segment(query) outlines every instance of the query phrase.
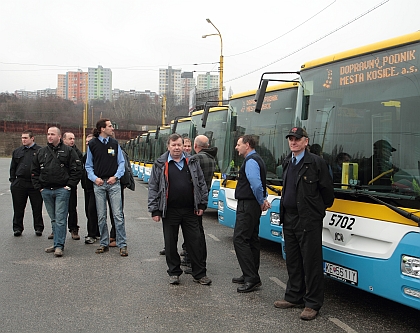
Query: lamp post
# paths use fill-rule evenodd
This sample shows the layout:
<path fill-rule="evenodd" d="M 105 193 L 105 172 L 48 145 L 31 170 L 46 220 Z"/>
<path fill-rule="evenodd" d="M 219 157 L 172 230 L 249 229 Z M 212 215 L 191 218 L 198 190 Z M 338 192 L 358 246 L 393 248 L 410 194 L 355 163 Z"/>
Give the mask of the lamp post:
<path fill-rule="evenodd" d="M 221 50 L 220 54 L 220 58 L 219 77 L 219 106 L 223 105 L 222 104 L 223 96 L 223 48 L 222 37 L 220 32 L 217 28 L 211 21 L 211 20 L 207 18 L 206 21 L 210 24 L 216 29 L 218 33 L 216 34 L 211 34 L 203 35 L 202 38 L 206 38 L 207 36 L 211 36 L 215 35 L 220 37 Z"/>

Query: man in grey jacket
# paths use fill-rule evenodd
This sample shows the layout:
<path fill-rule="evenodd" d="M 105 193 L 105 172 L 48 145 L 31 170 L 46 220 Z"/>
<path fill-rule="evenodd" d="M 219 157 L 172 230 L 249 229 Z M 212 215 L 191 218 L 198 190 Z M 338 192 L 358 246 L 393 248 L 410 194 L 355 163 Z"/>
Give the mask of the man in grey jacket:
<path fill-rule="evenodd" d="M 183 138 L 176 133 L 169 136 L 167 144 L 168 150 L 155 161 L 149 181 L 148 208 L 154 221 L 158 222 L 162 219 L 165 247 L 165 254 L 168 267 L 167 271 L 170 277 L 170 284 L 179 284 L 179 277 L 183 272 L 180 266 L 180 258 L 177 249 L 179 226 L 181 226 L 184 238 L 191 261 L 193 280 L 203 285 L 208 285 L 212 282 L 206 275 L 206 263 L 200 242 L 201 238 L 198 217 L 202 215 L 207 205 L 207 186 L 199 162 L 195 160 L 190 161 L 183 151 Z"/>

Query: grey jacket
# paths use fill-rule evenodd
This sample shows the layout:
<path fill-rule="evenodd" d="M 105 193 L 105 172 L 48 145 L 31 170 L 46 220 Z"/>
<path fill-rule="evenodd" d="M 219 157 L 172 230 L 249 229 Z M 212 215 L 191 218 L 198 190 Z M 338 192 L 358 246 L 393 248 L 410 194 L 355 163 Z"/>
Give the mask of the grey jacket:
<path fill-rule="evenodd" d="M 153 165 L 149 181 L 148 200 L 148 211 L 154 216 L 160 216 L 165 217 L 167 208 L 167 195 L 169 186 L 169 182 L 165 173 L 165 168 L 167 168 L 167 161 L 169 152 L 166 152 L 158 158 Z M 197 160 L 190 160 L 188 155 L 188 168 L 189 168 L 192 180 L 194 193 L 194 207 L 196 211 L 200 209 L 205 210 L 207 206 L 208 196 L 208 192 L 203 173 Z"/>

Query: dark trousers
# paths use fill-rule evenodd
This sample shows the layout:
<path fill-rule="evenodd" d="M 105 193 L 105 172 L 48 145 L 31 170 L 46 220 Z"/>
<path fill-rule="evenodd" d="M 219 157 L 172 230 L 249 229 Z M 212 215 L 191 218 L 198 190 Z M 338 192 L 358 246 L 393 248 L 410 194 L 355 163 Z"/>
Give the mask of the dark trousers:
<path fill-rule="evenodd" d="M 180 225 L 191 262 L 192 274 L 195 279 L 199 279 L 206 275 L 206 262 L 204 259 L 204 254 L 205 240 L 203 244 L 197 215 L 194 214 L 194 209 L 190 208 L 182 208 L 178 209 L 174 208 L 168 208 L 166 212 L 166 217 L 162 219 L 166 260 L 168 267 L 167 273 L 171 276 L 179 276 L 184 272 L 180 267 L 180 258 L 177 247 L 178 239 L 179 229 Z"/>
<path fill-rule="evenodd" d="M 99 232 L 98 221 L 95 196 L 94 192 L 92 187 L 92 189 L 86 189 L 84 190 L 85 198 L 85 212 L 87 219 L 87 236 L 90 237 L 95 238 L 100 236 Z"/>
<path fill-rule="evenodd" d="M 242 271 L 245 282 L 255 283 L 260 282 L 260 277 L 258 273 L 260 262 L 260 251 L 259 228 L 261 212 L 260 206 L 256 200 L 238 200 L 236 216 L 236 222 L 233 237 L 233 242 L 237 258 Z"/>
<path fill-rule="evenodd" d="M 70 232 L 73 231 L 78 231 L 79 229 L 78 223 L 77 206 L 77 188 L 72 188 L 71 190 L 69 202 L 68 213 L 68 228 Z"/>
<path fill-rule="evenodd" d="M 14 213 L 13 222 L 13 231 L 24 231 L 24 226 L 23 224 L 24 214 L 28 198 L 29 197 L 32 209 L 34 231 L 44 231 L 44 226 L 42 214 L 42 210 L 43 200 L 40 191 L 33 188 L 31 181 L 26 181 L 22 179 L 18 179 L 14 181 L 11 187 L 12 200 Z"/>
<path fill-rule="evenodd" d="M 304 303 L 306 307 L 311 308 L 318 311 L 322 307 L 324 298 L 324 282 L 323 267 L 322 244 L 322 222 L 315 229 L 307 231 L 302 228 L 298 222 L 299 218 L 297 214 L 287 212 L 286 209 L 284 217 L 284 221 L 283 232 L 285 240 L 286 264 L 289 278 L 287 285 L 284 299 L 289 302 L 297 304 Z"/>

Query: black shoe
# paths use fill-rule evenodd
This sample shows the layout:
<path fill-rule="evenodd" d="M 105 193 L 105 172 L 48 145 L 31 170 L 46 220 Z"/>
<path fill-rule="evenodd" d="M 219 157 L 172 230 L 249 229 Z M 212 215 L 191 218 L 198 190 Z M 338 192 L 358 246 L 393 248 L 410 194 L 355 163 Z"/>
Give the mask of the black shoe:
<path fill-rule="evenodd" d="M 160 251 L 159 252 L 160 255 L 165 255 L 165 248 L 164 248 Z"/>
<path fill-rule="evenodd" d="M 241 293 L 245 293 L 254 291 L 254 290 L 262 285 L 261 281 L 254 283 L 249 282 L 245 282 L 243 286 L 237 288 L 237 292 Z"/>
<path fill-rule="evenodd" d="M 241 277 L 236 277 L 232 278 L 232 283 L 243 284 L 245 283 L 244 278 L 243 276 L 239 276 Z"/>
<path fill-rule="evenodd" d="M 14 236 L 17 237 L 21 236 L 22 235 L 22 231 L 18 230 L 14 231 Z"/>
<path fill-rule="evenodd" d="M 42 231 L 38 230 L 35 231 L 36 236 L 42 236 Z"/>

